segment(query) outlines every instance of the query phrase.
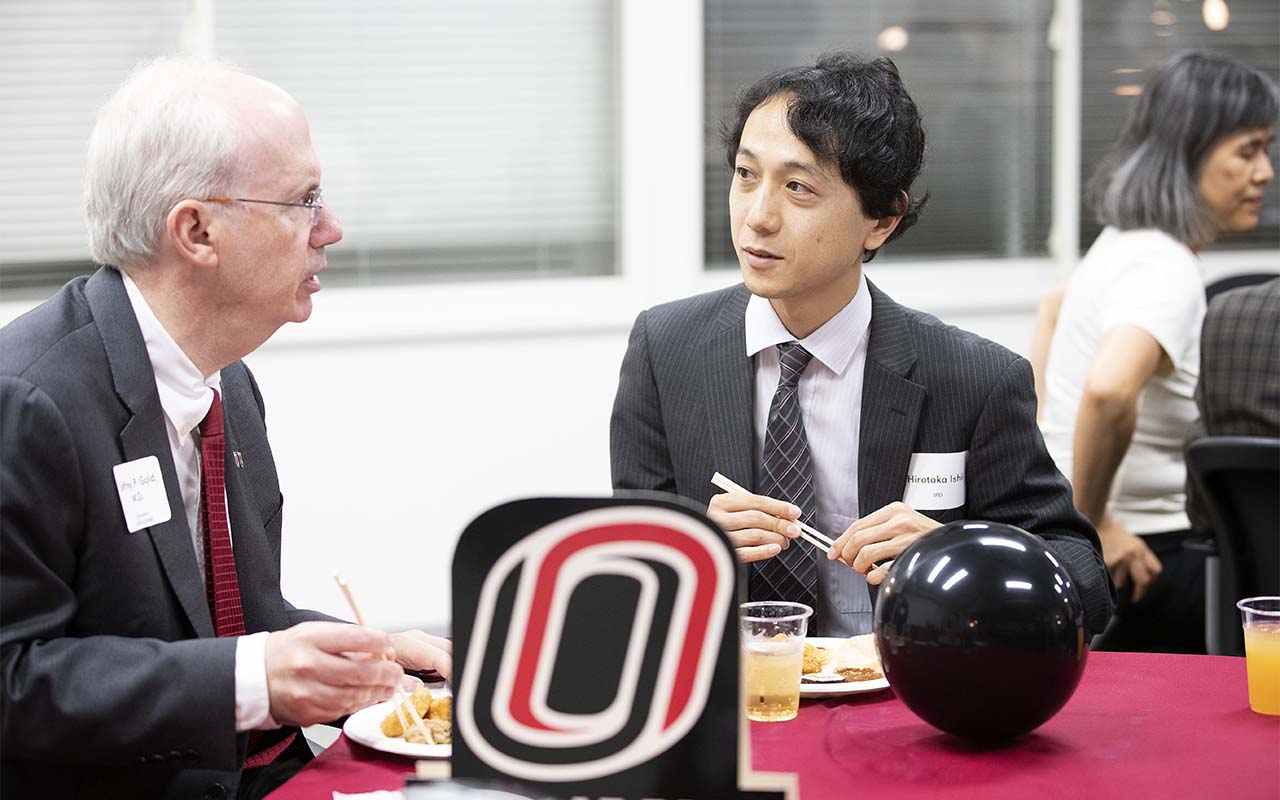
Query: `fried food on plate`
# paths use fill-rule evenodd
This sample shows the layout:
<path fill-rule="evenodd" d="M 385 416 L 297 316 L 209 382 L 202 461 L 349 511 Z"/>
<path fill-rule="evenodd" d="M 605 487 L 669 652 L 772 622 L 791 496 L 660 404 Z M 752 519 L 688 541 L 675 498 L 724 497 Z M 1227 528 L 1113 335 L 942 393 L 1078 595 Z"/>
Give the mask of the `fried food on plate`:
<path fill-rule="evenodd" d="M 802 670 L 802 674 L 809 674 L 822 671 L 824 665 L 828 660 L 830 653 L 827 648 L 816 646 L 805 642 L 803 655 Z"/>
<path fill-rule="evenodd" d="M 413 723 L 406 704 L 401 704 L 400 709 L 409 725 L 407 732 L 398 714 L 394 711 L 381 722 L 382 733 L 390 738 L 404 738 L 406 742 L 422 744 L 451 744 L 451 697 L 443 695 L 434 697 L 426 686 L 414 691 L 409 700 L 422 719 L 429 738 L 424 738 L 422 733 Z"/>
<path fill-rule="evenodd" d="M 883 673 L 878 668 L 872 667 L 848 667 L 835 669 L 836 674 L 840 675 L 846 682 L 856 682 L 879 679 L 884 677 Z"/>
<path fill-rule="evenodd" d="M 846 681 L 862 681 L 883 678 L 884 674 L 873 634 L 865 634 L 849 638 L 832 648 L 832 663 L 834 672 L 844 677 Z"/>
<path fill-rule="evenodd" d="M 449 696 L 441 696 L 433 698 L 430 710 L 430 718 L 451 722 L 451 708 L 452 698 Z"/>

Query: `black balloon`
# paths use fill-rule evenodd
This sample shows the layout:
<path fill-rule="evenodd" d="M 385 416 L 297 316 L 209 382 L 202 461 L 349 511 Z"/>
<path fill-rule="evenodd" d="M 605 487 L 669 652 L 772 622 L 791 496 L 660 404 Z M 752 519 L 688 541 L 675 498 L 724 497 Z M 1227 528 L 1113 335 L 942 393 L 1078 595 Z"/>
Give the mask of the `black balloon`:
<path fill-rule="evenodd" d="M 875 611 L 875 634 L 885 673 L 897 696 L 916 714 L 939 729 L 960 736 L 979 739 L 1006 739 L 1029 732 L 1051 718 L 1070 698 L 1082 675 L 1088 651 L 1083 606 L 1066 569 L 1040 539 L 1012 525 L 983 522 L 952 522 L 913 542 L 895 561 L 879 591 Z"/>

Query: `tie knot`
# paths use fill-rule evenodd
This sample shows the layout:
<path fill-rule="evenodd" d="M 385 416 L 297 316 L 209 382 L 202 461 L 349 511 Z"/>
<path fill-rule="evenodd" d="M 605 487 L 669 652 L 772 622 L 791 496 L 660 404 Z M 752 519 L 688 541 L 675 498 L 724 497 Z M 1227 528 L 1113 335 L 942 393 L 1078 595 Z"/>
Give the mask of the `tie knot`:
<path fill-rule="evenodd" d="M 224 429 L 223 415 L 219 392 L 213 389 L 213 399 L 210 407 L 206 415 L 200 424 L 199 429 L 202 437 L 211 437 L 223 435 Z"/>
<path fill-rule="evenodd" d="M 786 342 L 778 345 L 780 368 L 780 380 L 779 387 L 796 387 L 802 374 L 812 358 L 812 354 L 797 342 Z"/>

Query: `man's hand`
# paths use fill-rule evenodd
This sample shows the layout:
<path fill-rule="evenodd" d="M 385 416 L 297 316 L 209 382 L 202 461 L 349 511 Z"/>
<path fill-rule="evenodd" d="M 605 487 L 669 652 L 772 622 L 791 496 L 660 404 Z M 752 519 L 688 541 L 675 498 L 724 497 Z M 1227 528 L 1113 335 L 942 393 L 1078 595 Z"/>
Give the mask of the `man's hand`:
<path fill-rule="evenodd" d="M 265 642 L 265 659 L 270 716 L 280 724 L 304 726 L 333 720 L 390 697 L 395 692 L 404 676 L 401 666 L 388 658 L 395 656 L 387 633 L 369 628 L 341 623 L 316 621 L 301 623 L 290 628 L 270 633 Z"/>
<path fill-rule="evenodd" d="M 800 535 L 801 530 L 795 522 L 800 516 L 800 508 L 789 503 L 755 494 L 733 492 L 715 495 L 710 502 L 707 516 L 725 531 L 734 547 L 739 561 L 752 562 L 773 557 L 789 546 L 789 542 Z"/>
<path fill-rule="evenodd" d="M 1102 522 L 1097 526 L 1105 564 L 1111 571 L 1114 583 L 1117 589 L 1123 588 L 1131 579 L 1133 584 L 1132 599 L 1135 604 L 1140 601 L 1148 588 L 1162 570 L 1162 563 L 1141 537 L 1132 533 L 1108 515 L 1104 515 Z"/>
<path fill-rule="evenodd" d="M 452 672 L 452 642 L 447 639 L 427 634 L 419 629 L 390 635 L 390 640 L 395 652 L 396 661 L 404 668 L 418 670 L 434 670 L 451 682 Z"/>
<path fill-rule="evenodd" d="M 866 576 L 867 583 L 878 586 L 885 578 L 895 558 L 921 536 L 939 526 L 938 522 L 916 511 L 900 501 L 891 503 L 855 521 L 834 543 L 828 553 L 828 560 L 842 560 L 856 571 Z"/>

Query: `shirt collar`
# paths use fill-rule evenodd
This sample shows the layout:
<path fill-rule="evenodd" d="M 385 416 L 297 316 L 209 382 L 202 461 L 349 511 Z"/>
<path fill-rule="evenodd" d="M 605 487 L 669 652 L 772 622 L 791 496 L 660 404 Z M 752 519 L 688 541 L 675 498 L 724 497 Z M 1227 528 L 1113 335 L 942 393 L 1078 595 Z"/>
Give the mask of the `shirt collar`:
<path fill-rule="evenodd" d="M 221 391 L 220 372 L 205 378 L 160 322 L 135 283 L 128 274 L 121 271 L 123 282 L 140 328 L 155 377 L 162 410 L 181 438 L 187 437 L 203 420 L 212 404 L 214 390 Z"/>
<path fill-rule="evenodd" d="M 854 354 L 869 329 L 872 309 L 865 273 L 860 276 L 857 291 L 849 303 L 824 324 L 799 343 L 827 368 L 842 376 L 852 362 Z M 747 356 L 751 357 L 768 347 L 797 340 L 783 325 L 768 299 L 752 295 L 749 299 L 746 311 L 745 339 Z"/>

